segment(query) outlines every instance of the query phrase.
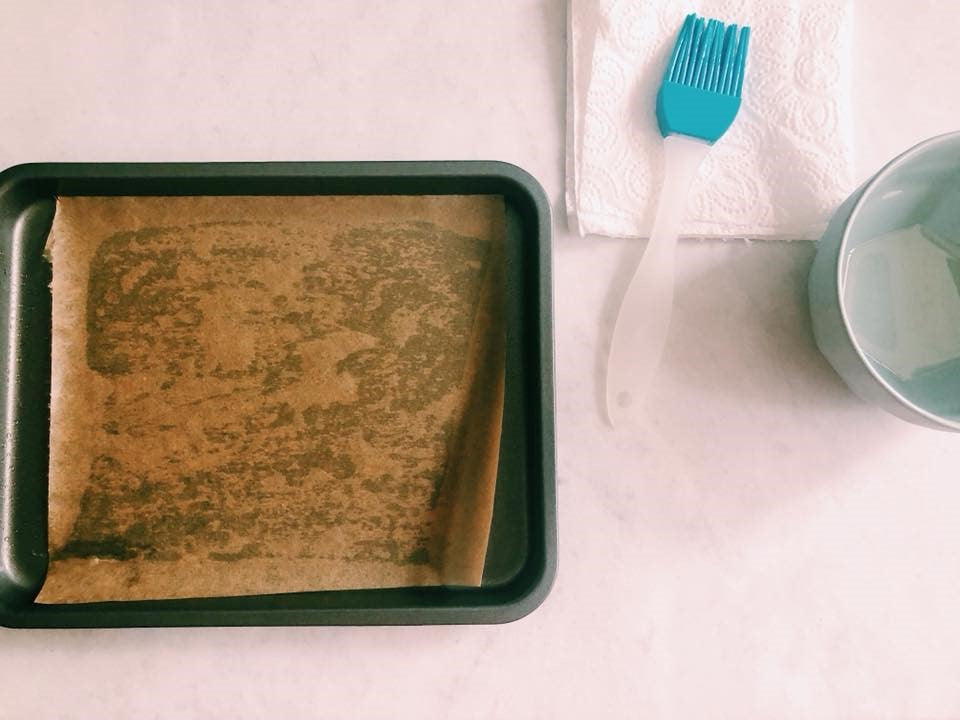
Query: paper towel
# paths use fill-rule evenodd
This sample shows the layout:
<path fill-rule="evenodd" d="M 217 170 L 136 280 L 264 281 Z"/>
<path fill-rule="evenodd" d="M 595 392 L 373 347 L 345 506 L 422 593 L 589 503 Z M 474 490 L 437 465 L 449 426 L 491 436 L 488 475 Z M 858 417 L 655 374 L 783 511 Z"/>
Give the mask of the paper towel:
<path fill-rule="evenodd" d="M 678 3 L 673 0 L 570 0 L 568 55 L 566 201 L 570 225 L 582 235 L 646 236 L 651 225 L 663 173 L 662 142 L 655 115 L 655 100 L 668 56 L 687 12 L 752 26 L 741 110 L 731 129 L 714 145 L 691 191 L 682 236 L 812 239 L 820 235 L 836 206 L 852 191 L 853 173 L 850 91 L 851 11 L 848 0 L 707 0 Z"/>

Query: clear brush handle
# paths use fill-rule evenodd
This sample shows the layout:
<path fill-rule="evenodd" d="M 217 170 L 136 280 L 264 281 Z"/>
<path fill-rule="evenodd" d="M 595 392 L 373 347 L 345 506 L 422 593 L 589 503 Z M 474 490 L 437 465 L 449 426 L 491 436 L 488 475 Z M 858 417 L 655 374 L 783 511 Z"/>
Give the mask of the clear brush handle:
<path fill-rule="evenodd" d="M 710 147 L 710 143 L 682 135 L 670 135 L 665 140 L 665 177 L 651 234 L 647 246 L 621 303 L 612 337 L 607 367 L 606 388 L 607 416 L 613 426 L 627 424 L 636 419 L 642 401 L 658 367 L 668 332 L 673 302 L 675 247 L 686 204 L 689 187 Z"/>

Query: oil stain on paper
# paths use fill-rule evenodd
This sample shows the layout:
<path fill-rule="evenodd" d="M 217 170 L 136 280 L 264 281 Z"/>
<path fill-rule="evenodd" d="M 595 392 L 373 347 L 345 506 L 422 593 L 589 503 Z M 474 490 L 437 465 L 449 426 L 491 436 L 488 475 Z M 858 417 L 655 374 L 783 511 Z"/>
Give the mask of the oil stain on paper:
<path fill-rule="evenodd" d="M 450 457 L 466 424 L 465 409 L 479 395 L 502 404 L 502 380 L 478 388 L 478 368 L 490 359 L 496 328 L 502 200 L 473 197 L 474 228 L 455 229 L 447 214 L 463 214 L 464 198 L 407 198 L 402 200 L 359 198 L 324 198 L 324 208 L 309 207 L 302 198 L 253 198 L 197 199 L 100 198 L 59 210 L 51 240 L 54 269 L 54 364 L 59 367 L 56 345 L 68 320 L 83 320 L 63 349 L 83 356 L 54 386 L 52 429 L 83 415 L 65 447 L 51 442 L 51 523 L 51 566 L 42 601 L 238 594 L 327 588 L 479 582 L 476 559 L 487 539 L 479 537 L 468 561 L 443 559 L 451 503 L 472 495 L 445 485 L 492 484 L 491 477 L 452 477 Z M 64 302 L 58 305 L 58 263 L 71 263 Z M 86 246 L 84 258 L 60 246 Z M 435 206 L 420 214 L 416 205 L 427 202 Z"/>

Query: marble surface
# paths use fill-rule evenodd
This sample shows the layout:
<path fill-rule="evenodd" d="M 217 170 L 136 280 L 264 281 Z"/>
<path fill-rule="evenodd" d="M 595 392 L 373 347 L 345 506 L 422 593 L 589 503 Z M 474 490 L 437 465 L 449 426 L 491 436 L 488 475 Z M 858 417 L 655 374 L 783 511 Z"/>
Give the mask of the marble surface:
<path fill-rule="evenodd" d="M 806 307 L 805 278 L 815 248 L 810 244 L 685 243 L 680 248 L 677 309 L 663 372 L 641 434 L 613 434 L 602 425 L 598 405 L 598 339 L 633 243 L 572 236 L 561 219 L 565 11 L 560 1 L 522 0 L 390 3 L 86 2 L 9 5 L 0 26 L 0 165 L 49 160 L 502 159 L 522 165 L 540 179 L 554 204 L 560 566 L 554 591 L 540 609 L 516 624 L 488 627 L 0 631 L 0 717 L 337 717 L 954 718 L 960 715 L 960 621 L 960 488 L 956 483 L 960 437 L 911 427 L 855 399 L 814 349 Z M 859 178 L 917 140 L 954 128 L 960 113 L 960 92 L 941 69 L 954 60 L 953 0 L 855 0 L 856 148 Z"/>

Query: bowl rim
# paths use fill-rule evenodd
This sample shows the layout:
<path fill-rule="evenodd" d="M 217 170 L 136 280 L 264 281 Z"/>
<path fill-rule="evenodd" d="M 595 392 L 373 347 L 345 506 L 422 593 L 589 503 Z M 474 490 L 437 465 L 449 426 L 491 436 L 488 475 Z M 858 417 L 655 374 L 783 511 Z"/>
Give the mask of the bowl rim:
<path fill-rule="evenodd" d="M 949 142 L 960 140 L 960 130 L 945 133 L 929 138 L 913 146 L 890 160 L 865 183 L 844 222 L 838 249 L 836 268 L 836 276 L 838 305 L 843 325 L 851 345 L 869 374 L 899 403 L 935 424 L 951 430 L 960 431 L 960 420 L 952 420 L 925 409 L 910 400 L 888 383 L 876 370 L 861 348 L 848 317 L 843 293 L 844 259 L 852 228 L 862 208 L 879 183 L 916 156 Z"/>

